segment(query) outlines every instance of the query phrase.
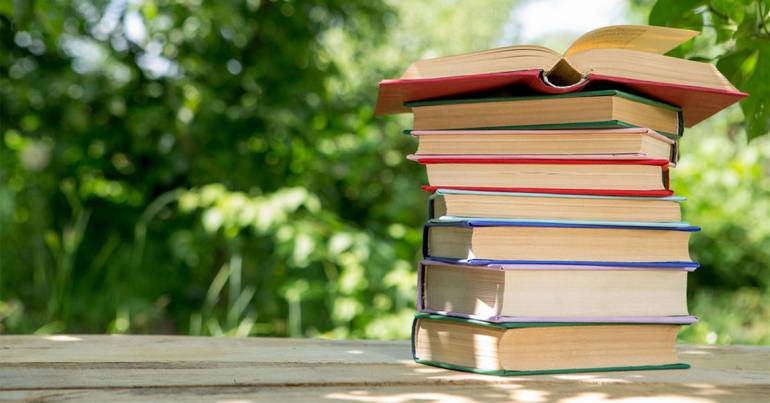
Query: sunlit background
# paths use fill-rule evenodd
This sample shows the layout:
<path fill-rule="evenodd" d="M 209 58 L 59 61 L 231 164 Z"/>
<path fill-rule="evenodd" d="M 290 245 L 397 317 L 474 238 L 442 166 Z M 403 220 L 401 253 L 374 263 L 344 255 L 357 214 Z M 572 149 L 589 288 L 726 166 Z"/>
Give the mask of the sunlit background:
<path fill-rule="evenodd" d="M 1 2 L 0 7 L 0 299 L 0 333 L 150 333 L 395 339 L 408 337 L 415 304 L 416 268 L 427 195 L 418 189 L 426 181 L 420 167 L 403 159 L 417 144 L 400 131 L 410 126 L 409 116 L 373 117 L 377 81 L 397 77 L 413 60 L 519 43 L 536 43 L 562 51 L 582 32 L 605 25 L 647 22 L 655 1 L 501 1 L 272 1 L 129 0 L 54 2 Z M 770 145 L 763 126 L 754 126 L 749 142 L 742 110 L 736 105 L 692 129 L 683 136 L 681 164 L 673 171 L 673 188 L 686 198 L 685 219 L 704 228 L 691 241 L 692 254 L 703 266 L 689 277 L 690 310 L 702 320 L 679 335 L 685 342 L 770 344 Z M 654 17 L 674 26 L 704 25 L 704 34 L 677 54 L 715 61 L 740 44 L 723 33 L 739 31 L 751 14 L 728 1 L 703 3 L 693 15 L 663 0 Z M 737 71 L 745 76 L 770 64 L 770 34 L 760 26 L 756 52 L 740 48 Z M 770 80 L 752 96 L 761 119 Z M 757 4 L 756 13 L 766 17 L 768 10 Z"/>

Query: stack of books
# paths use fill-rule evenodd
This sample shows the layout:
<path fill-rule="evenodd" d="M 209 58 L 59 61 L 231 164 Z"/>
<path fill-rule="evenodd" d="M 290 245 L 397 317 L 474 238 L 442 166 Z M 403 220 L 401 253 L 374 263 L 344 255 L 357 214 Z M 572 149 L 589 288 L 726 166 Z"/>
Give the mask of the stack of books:
<path fill-rule="evenodd" d="M 379 113 L 412 111 L 415 121 L 409 133 L 419 139 L 416 153 L 408 157 L 426 167 L 430 197 L 418 275 L 417 313 L 413 325 L 412 350 L 416 361 L 446 368 L 501 375 L 597 371 L 688 368 L 676 357 L 675 342 L 678 329 L 697 320 L 688 313 L 686 297 L 687 274 L 698 266 L 689 256 L 688 238 L 698 228 L 681 221 L 680 203 L 684 200 L 669 189 L 669 172 L 678 158 L 677 142 L 685 126 L 695 124 L 744 96 L 709 64 L 667 57 L 662 54 L 694 35 L 692 31 L 645 26 L 617 26 L 590 32 L 576 41 L 564 58 L 542 47 L 519 46 L 416 62 L 400 80 L 387 80 L 380 83 Z"/>

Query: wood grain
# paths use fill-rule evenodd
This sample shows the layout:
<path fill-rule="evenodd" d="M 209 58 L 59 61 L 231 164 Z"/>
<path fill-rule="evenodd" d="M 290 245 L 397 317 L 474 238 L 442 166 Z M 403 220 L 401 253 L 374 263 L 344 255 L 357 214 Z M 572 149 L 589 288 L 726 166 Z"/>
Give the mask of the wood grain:
<path fill-rule="evenodd" d="M 693 365 L 691 370 L 626 372 L 520 377 L 495 377 L 457 372 L 419 365 L 412 362 L 408 342 L 336 341 L 309 339 L 242 338 L 211 338 L 166 336 L 0 336 L 0 401 L 182 401 L 199 400 L 222 401 L 341 401 L 382 402 L 419 400 L 468 402 L 506 400 L 550 401 L 644 401 L 656 397 L 662 401 L 705 402 L 766 401 L 770 393 L 770 347 L 739 347 L 679 346 L 680 359 Z"/>

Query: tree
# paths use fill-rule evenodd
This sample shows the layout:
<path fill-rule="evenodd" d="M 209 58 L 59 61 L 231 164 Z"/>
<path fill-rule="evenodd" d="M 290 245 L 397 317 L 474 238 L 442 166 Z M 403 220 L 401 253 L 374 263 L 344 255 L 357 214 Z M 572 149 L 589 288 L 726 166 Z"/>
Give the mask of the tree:
<path fill-rule="evenodd" d="M 408 121 L 397 117 L 375 118 L 372 113 L 378 79 L 397 76 L 407 63 L 431 53 L 446 54 L 488 47 L 499 37 L 512 3 L 490 0 L 482 2 L 432 1 L 395 3 L 341 1 L 145 1 L 0 2 L 0 332 L 154 332 L 393 338 L 408 336 L 414 308 L 415 270 L 425 213 L 422 168 L 403 159 L 414 147 L 414 141 L 401 133 Z M 456 27 L 479 21 L 478 28 L 456 38 Z"/>
<path fill-rule="evenodd" d="M 328 0 L 311 2 L 255 1 L 233 2 L 19 2 L 12 12 L 5 1 L 0 9 L 2 136 L 0 183 L 0 258 L 2 262 L 0 324 L 10 331 L 136 331 L 297 334 L 308 332 L 350 331 L 352 318 L 364 310 L 360 301 L 374 297 L 383 313 L 400 313 L 411 301 L 400 284 L 387 285 L 387 274 L 400 267 L 398 258 L 412 260 L 412 249 L 392 247 L 388 240 L 389 222 L 419 222 L 420 211 L 390 207 L 416 201 L 396 193 L 410 185 L 418 169 L 392 157 L 406 153 L 407 140 L 397 136 L 382 142 L 383 128 L 374 127 L 371 109 L 361 92 L 339 93 L 329 83 L 340 74 L 323 36 L 334 28 L 358 33 L 360 44 L 379 37 L 392 13 L 383 3 Z M 380 279 L 367 288 L 368 277 Z"/>

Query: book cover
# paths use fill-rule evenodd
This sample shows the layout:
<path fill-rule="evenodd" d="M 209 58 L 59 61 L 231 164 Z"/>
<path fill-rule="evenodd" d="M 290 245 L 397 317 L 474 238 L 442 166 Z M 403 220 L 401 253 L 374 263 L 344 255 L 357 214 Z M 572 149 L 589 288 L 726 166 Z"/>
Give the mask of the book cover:
<path fill-rule="evenodd" d="M 587 322 L 583 323 L 569 322 L 506 322 L 496 323 L 467 318 L 462 318 L 426 313 L 417 313 L 413 321 L 411 342 L 412 356 L 417 363 L 448 369 L 489 375 L 508 376 L 534 375 L 565 374 L 595 372 L 629 371 L 675 369 L 687 369 L 691 366 L 683 362 L 659 365 L 583 368 L 571 368 L 540 370 L 487 370 L 471 367 L 462 366 L 436 361 L 421 359 L 416 352 L 416 329 L 418 320 L 422 319 L 455 322 L 502 329 L 509 329 L 535 327 L 584 326 L 638 324 L 638 323 L 618 323 Z"/>
<path fill-rule="evenodd" d="M 668 189 L 658 190 L 620 190 L 598 189 L 569 189 L 547 188 L 500 188 L 494 187 L 440 186 L 423 185 L 420 189 L 431 193 L 440 190 L 458 190 L 488 192 L 523 193 L 560 194 L 583 195 L 609 196 L 626 197 L 665 197 L 673 195 L 673 191 Z"/>
<path fill-rule="evenodd" d="M 657 231 L 673 231 L 696 232 L 700 231 L 700 227 L 692 226 L 688 224 L 674 227 L 670 227 L 664 223 L 639 223 L 639 225 L 630 225 L 614 223 L 574 222 L 543 222 L 527 220 L 508 220 L 504 221 L 484 219 L 470 219 L 444 222 L 435 220 L 427 222 L 423 229 L 422 253 L 425 258 L 429 258 L 435 261 L 471 265 L 508 264 L 529 264 L 595 266 L 668 268 L 675 267 L 683 268 L 688 267 L 694 268 L 698 267 L 698 262 L 688 261 L 644 262 L 615 262 L 593 261 L 574 261 L 566 260 L 562 261 L 546 260 L 497 260 L 473 258 L 467 259 L 456 259 L 431 256 L 428 249 L 429 228 L 438 226 L 465 227 L 469 228 L 478 227 L 518 226 L 523 227 L 546 227 L 579 228 L 629 229 Z"/>

